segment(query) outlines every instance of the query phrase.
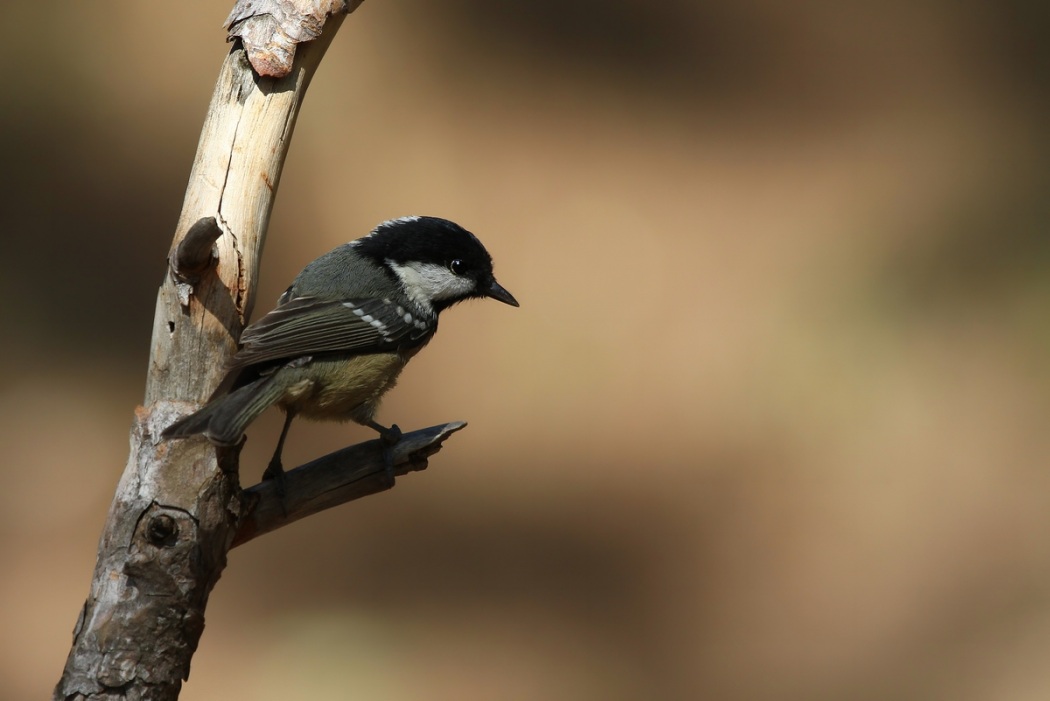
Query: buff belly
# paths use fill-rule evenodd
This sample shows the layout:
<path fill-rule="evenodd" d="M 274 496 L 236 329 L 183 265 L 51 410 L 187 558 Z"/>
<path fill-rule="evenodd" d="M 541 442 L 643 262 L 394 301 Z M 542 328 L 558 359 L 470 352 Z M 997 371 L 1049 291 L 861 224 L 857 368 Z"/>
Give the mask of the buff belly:
<path fill-rule="evenodd" d="M 394 352 L 353 357 L 349 359 L 316 359 L 300 368 L 286 368 L 281 371 L 287 378 L 287 387 L 279 404 L 286 410 L 308 419 L 325 420 L 352 420 L 359 423 L 367 423 L 373 419 L 383 394 L 393 387 L 407 360 Z"/>

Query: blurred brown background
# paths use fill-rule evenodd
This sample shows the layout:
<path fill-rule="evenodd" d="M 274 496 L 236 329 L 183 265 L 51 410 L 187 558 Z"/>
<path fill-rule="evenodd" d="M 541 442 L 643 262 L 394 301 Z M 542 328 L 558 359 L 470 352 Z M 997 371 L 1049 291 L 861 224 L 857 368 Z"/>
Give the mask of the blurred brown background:
<path fill-rule="evenodd" d="M 392 216 L 415 213 L 449 216 L 480 235 L 521 309 L 483 302 L 450 311 L 436 342 L 413 363 L 379 416 L 409 429 L 461 418 L 471 422 L 422 473 L 400 480 L 396 490 L 311 519 L 235 550 L 209 605 L 207 626 L 183 699 L 701 700 L 1050 699 L 1050 364 L 1050 186 L 1048 5 L 1038 2 L 821 3 L 572 0 L 564 2 L 367 2 L 345 22 L 306 99 L 272 219 L 257 312 L 266 309 L 305 262 Z M 142 395 L 154 300 L 205 110 L 225 48 L 225 4 L 126 2 L 6 6 L 0 228 L 0 477 L 0 671 L 6 698 L 44 698 L 58 678 L 93 566 L 96 540 L 125 457 L 132 410 Z M 287 465 L 372 436 L 362 428 L 297 424 L 290 437 Z M 255 481 L 276 438 L 280 417 L 273 411 L 250 430 L 243 479 Z"/>

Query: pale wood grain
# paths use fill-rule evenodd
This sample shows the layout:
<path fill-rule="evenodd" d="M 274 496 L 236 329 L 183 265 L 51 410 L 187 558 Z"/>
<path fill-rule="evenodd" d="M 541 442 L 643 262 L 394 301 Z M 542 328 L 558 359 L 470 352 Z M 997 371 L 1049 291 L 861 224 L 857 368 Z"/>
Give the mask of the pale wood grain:
<path fill-rule="evenodd" d="M 272 205 L 298 112 L 310 79 L 344 16 L 340 14 L 329 17 L 319 38 L 299 46 L 291 72 L 279 80 L 254 75 L 240 44 L 236 42 L 223 63 L 201 136 L 171 250 L 173 257 L 190 228 L 202 218 L 213 217 L 223 234 L 214 241 L 217 265 L 180 280 L 169 270 L 158 294 L 144 403 L 136 412 L 129 458 L 104 526 L 89 595 L 78 620 L 65 670 L 53 696 L 58 699 L 176 699 L 187 673 L 201 633 L 208 596 L 226 564 L 226 555 L 251 500 L 245 499 L 237 478 L 237 450 L 218 450 L 202 439 L 162 441 L 160 432 L 176 418 L 198 407 L 220 380 L 224 365 L 251 311 L 259 262 Z"/>

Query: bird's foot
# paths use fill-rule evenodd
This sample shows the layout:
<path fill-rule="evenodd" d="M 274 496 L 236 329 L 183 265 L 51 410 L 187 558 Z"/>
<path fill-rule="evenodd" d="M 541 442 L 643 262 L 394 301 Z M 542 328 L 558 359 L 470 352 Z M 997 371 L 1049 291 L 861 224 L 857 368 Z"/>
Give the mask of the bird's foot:
<path fill-rule="evenodd" d="M 380 434 L 380 439 L 384 446 L 383 457 L 385 471 L 391 486 L 395 483 L 394 462 L 393 448 L 400 440 L 402 436 L 402 432 L 396 424 L 392 424 L 389 428 L 384 427 L 374 422 L 370 422 L 369 426 L 375 430 Z"/>
<path fill-rule="evenodd" d="M 398 443 L 403 435 L 401 429 L 396 424 L 392 424 L 389 428 L 382 428 L 380 431 L 380 437 L 384 444 L 391 448 Z"/>
<path fill-rule="evenodd" d="M 286 494 L 286 474 L 280 459 L 275 456 L 269 463 L 262 476 L 262 480 L 272 480 L 274 484 L 277 495 L 283 501 Z"/>

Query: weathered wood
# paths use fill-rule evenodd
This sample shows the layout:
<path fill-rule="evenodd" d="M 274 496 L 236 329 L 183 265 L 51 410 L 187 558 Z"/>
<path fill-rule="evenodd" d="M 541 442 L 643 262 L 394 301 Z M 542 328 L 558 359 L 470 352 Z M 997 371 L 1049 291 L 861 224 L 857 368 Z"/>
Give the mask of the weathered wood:
<path fill-rule="evenodd" d="M 176 418 L 200 405 L 220 379 L 222 369 L 251 310 L 261 251 L 274 197 L 300 104 L 311 78 L 344 15 L 329 16 L 320 37 L 299 47 L 291 71 L 281 80 L 255 76 L 239 43 L 235 44 L 224 61 L 206 119 L 171 251 L 172 257 L 194 223 L 211 216 L 224 233 L 215 242 L 218 261 L 191 283 L 167 274 L 158 295 L 144 405 L 136 411 L 129 459 L 113 500 L 101 539 L 90 592 L 74 631 L 73 645 L 53 697 L 60 699 L 176 699 L 203 629 L 207 598 L 221 573 L 246 505 L 237 478 L 237 450 L 217 450 L 203 439 L 161 442 L 160 432 Z"/>
<path fill-rule="evenodd" d="M 328 16 L 348 14 L 361 4 L 362 0 L 238 0 L 225 23 L 231 39 L 239 38 L 245 47 L 249 61 L 258 74 L 266 77 L 281 78 L 288 74 L 292 67 L 297 45 L 302 42 L 314 40 L 320 35 Z"/>
<path fill-rule="evenodd" d="M 381 440 L 374 440 L 336 451 L 285 473 L 285 497 L 280 497 L 273 482 L 265 481 L 245 491 L 245 495 L 250 504 L 247 512 L 241 520 L 234 538 L 233 547 L 318 512 L 366 496 L 390 489 L 394 486 L 387 468 L 385 446 Z M 439 451 L 445 439 L 466 426 L 466 422 L 454 422 L 404 434 L 390 449 L 394 477 L 427 468 L 427 457 Z"/>
<path fill-rule="evenodd" d="M 171 261 L 172 272 L 179 281 L 187 284 L 190 290 L 200 277 L 217 259 L 213 251 L 213 244 L 223 233 L 214 217 L 204 217 L 196 222 L 177 246 Z M 182 301 L 183 305 L 188 304 L 188 298 Z"/>

